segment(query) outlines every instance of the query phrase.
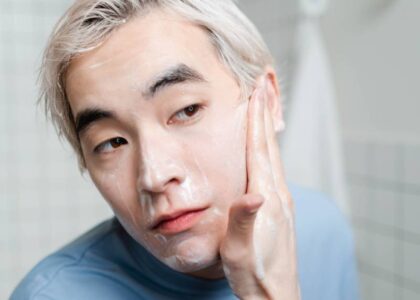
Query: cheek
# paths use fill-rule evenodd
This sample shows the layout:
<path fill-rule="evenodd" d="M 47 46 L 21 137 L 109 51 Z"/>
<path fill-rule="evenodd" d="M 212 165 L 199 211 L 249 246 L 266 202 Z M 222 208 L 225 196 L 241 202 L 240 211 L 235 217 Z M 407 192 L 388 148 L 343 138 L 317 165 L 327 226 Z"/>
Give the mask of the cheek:
<path fill-rule="evenodd" d="M 246 100 L 232 110 L 226 111 L 221 110 L 212 118 L 206 123 L 206 127 L 201 129 L 201 133 L 194 137 L 193 141 L 189 142 L 188 149 L 190 149 L 189 157 L 194 157 L 196 165 L 200 167 L 202 173 L 210 186 L 216 201 L 222 201 L 230 203 L 245 193 L 246 189 L 246 142 L 247 110 L 247 102 Z"/>
<path fill-rule="evenodd" d="M 129 168 L 134 164 L 130 164 L 128 157 L 121 157 L 118 162 L 112 169 L 102 169 L 88 168 L 91 177 L 95 185 L 103 197 L 110 206 L 120 221 L 125 225 L 127 230 L 134 231 L 134 228 L 139 227 L 138 218 L 140 212 L 138 204 L 136 200 L 136 194 L 134 172 Z"/>
<path fill-rule="evenodd" d="M 246 137 L 247 115 L 247 102 L 243 102 L 235 108 L 234 111 L 224 118 L 222 122 L 218 122 L 215 128 L 212 138 L 212 142 L 214 149 L 214 155 L 220 158 L 219 173 L 227 177 L 225 183 L 230 182 L 238 188 L 237 193 L 242 195 L 244 192 L 244 185 L 246 181 Z"/>

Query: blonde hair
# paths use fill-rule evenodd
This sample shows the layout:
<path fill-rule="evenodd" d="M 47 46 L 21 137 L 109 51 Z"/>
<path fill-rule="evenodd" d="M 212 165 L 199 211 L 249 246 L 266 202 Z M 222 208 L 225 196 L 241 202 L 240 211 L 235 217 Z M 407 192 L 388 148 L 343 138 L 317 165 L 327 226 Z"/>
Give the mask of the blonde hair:
<path fill-rule="evenodd" d="M 76 133 L 74 121 L 64 86 L 66 72 L 73 58 L 100 46 L 103 41 L 118 27 L 133 18 L 143 15 L 156 8 L 173 11 L 206 31 L 220 59 L 230 70 L 241 88 L 242 93 L 248 93 L 255 83 L 255 79 L 264 72 L 265 67 L 273 63 L 273 59 L 257 29 L 239 9 L 234 0 L 76 0 L 74 4 L 69 8 L 56 25 L 49 39 L 44 53 L 39 76 L 40 88 L 40 95 L 39 102 L 43 102 L 46 114 L 51 120 L 59 135 L 65 137 L 76 152 L 81 172 L 86 167 L 79 139 Z"/>

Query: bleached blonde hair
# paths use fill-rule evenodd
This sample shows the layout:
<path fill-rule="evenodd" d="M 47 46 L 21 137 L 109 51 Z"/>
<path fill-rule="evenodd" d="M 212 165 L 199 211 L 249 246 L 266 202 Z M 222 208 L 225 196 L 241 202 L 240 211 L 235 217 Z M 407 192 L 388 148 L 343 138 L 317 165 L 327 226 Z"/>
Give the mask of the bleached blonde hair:
<path fill-rule="evenodd" d="M 148 13 L 153 9 L 160 9 L 172 11 L 189 21 L 204 29 L 207 33 L 220 59 L 231 72 L 241 88 L 242 93 L 249 93 L 259 75 L 263 74 L 265 67 L 272 64 L 273 60 L 269 51 L 257 29 L 239 9 L 234 0 L 76 0 L 72 6 L 68 9 L 56 25 L 48 41 L 43 57 L 39 76 L 40 90 L 39 102 L 43 102 L 46 114 L 51 120 L 59 135 L 65 137 L 77 154 L 80 170 L 83 171 L 86 167 L 79 139 L 75 129 L 75 125 L 65 89 L 65 78 L 66 72 L 73 58 L 100 46 L 114 30 L 131 19 Z"/>

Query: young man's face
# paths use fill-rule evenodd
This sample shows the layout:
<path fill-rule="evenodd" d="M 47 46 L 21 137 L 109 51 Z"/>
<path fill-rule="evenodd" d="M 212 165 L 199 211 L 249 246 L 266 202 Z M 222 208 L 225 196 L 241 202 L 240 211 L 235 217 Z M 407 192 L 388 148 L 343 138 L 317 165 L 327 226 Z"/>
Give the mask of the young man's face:
<path fill-rule="evenodd" d="M 220 242 L 225 233 L 231 203 L 245 193 L 247 176 L 245 159 L 247 99 L 241 97 L 239 87 L 229 70 L 220 62 L 206 32 L 198 27 L 177 17 L 159 12 L 152 12 L 146 16 L 135 19 L 122 26 L 100 47 L 74 60 L 67 74 L 66 89 L 74 117 L 78 123 L 80 139 L 87 168 L 94 182 L 128 232 L 140 243 L 163 262 L 175 269 L 211 278 L 217 261 Z"/>

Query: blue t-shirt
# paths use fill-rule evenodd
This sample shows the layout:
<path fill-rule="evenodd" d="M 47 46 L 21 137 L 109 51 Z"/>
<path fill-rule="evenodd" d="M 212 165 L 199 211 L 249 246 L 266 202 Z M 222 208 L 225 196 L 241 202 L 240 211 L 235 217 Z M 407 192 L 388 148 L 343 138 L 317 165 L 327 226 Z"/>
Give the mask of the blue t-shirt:
<path fill-rule="evenodd" d="M 100 224 L 63 248 L 42 260 L 20 283 L 11 296 L 12 300 L 28 299 L 33 300 L 60 299 L 64 300 L 71 299 L 83 300 L 99 299 L 103 300 L 114 299 L 135 300 L 144 299 L 220 299 L 224 300 L 237 299 L 233 294 L 226 279 L 207 280 L 194 277 L 174 271 L 155 258 L 129 236 L 117 220 L 113 218 Z M 358 300 L 357 283 L 352 236 L 348 225 L 332 201 L 319 193 L 292 186 L 290 188 L 295 204 L 299 272 L 302 300 Z"/>

